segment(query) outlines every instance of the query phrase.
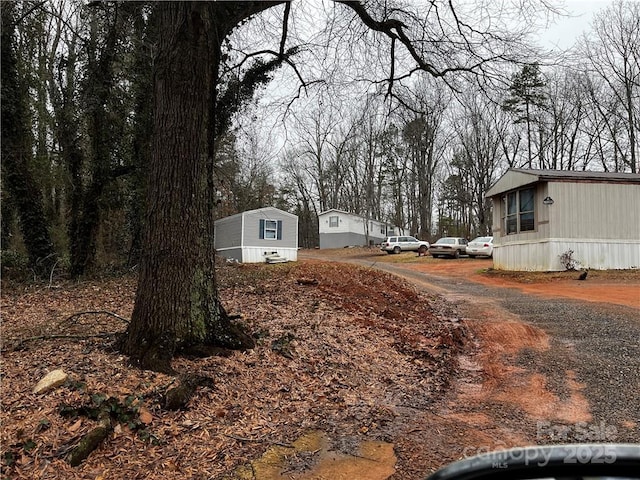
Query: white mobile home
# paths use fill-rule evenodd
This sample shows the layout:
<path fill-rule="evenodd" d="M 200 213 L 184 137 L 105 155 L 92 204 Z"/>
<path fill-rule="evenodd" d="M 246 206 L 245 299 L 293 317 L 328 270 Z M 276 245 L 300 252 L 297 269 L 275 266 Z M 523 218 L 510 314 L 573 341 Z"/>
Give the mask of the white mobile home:
<path fill-rule="evenodd" d="M 218 255 L 244 263 L 255 263 L 264 262 L 274 255 L 290 261 L 297 261 L 298 239 L 298 220 L 297 216 L 273 207 L 266 207 L 244 212 L 217 220 L 214 225 L 215 248 Z"/>
<path fill-rule="evenodd" d="M 388 223 L 370 219 L 343 211 L 335 209 L 330 209 L 318 214 L 319 232 L 319 245 L 320 249 L 334 248 L 340 248 L 350 246 L 364 246 L 378 244 L 382 242 L 388 235 L 400 234 L 404 234 L 404 232 Z"/>
<path fill-rule="evenodd" d="M 640 174 L 576 171 L 509 169 L 485 194 L 493 201 L 494 268 L 506 270 L 537 271 L 558 271 L 566 269 L 560 261 L 562 255 L 571 251 L 571 256 L 581 268 L 600 269 L 623 269 L 640 268 Z"/>

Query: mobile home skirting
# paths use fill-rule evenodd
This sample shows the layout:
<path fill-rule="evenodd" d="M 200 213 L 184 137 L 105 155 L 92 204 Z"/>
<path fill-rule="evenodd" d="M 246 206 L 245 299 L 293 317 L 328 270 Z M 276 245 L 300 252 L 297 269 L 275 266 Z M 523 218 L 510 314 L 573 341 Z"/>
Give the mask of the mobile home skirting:
<path fill-rule="evenodd" d="M 494 246 L 493 256 L 494 268 L 500 270 L 523 271 L 561 271 L 565 269 L 560 260 L 561 255 L 569 250 L 573 251 L 572 258 L 578 263 L 578 268 L 599 270 L 620 269 L 640 269 L 640 240 L 588 239 L 572 239 L 554 238 L 541 240 L 520 241 Z"/>
<path fill-rule="evenodd" d="M 368 245 L 367 238 L 364 234 L 359 234 L 351 232 L 344 232 L 342 233 L 320 233 L 319 238 L 319 243 L 320 249 L 340 248 L 352 246 L 364 246 Z M 368 241 L 374 244 L 379 244 L 383 241 L 385 237 L 382 237 L 369 235 Z"/>
<path fill-rule="evenodd" d="M 216 252 L 219 256 L 244 263 L 264 263 L 266 260 L 266 256 L 276 253 L 281 257 L 291 261 L 297 261 L 298 248 L 254 246 L 245 246 L 243 247 L 234 247 L 217 249 Z"/>

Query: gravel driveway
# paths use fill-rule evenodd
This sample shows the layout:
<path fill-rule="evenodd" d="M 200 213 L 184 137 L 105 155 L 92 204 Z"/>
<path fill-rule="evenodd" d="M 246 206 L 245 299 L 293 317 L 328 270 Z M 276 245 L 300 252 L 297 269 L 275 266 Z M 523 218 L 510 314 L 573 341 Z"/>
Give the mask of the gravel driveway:
<path fill-rule="evenodd" d="M 505 317 L 509 323 L 520 322 L 544 333 L 548 340 L 548 347 L 534 348 L 527 344 L 513 352 L 503 351 L 500 369 L 518 377 L 519 387 L 514 395 L 512 389 L 504 394 L 485 395 L 485 405 L 467 409 L 470 415 L 479 410 L 491 413 L 495 422 L 500 422 L 503 429 L 515 429 L 539 444 L 593 441 L 640 443 L 640 310 L 618 305 L 528 295 L 514 288 L 496 288 L 458 278 L 431 275 L 407 269 L 400 264 L 378 264 L 374 267 L 401 275 L 427 290 L 440 294 L 453 303 L 472 331 L 482 332 L 488 323 L 499 324 Z M 488 338 L 479 338 L 479 357 L 485 349 L 501 350 L 502 346 Z M 481 366 L 475 368 L 481 390 L 487 391 L 487 372 L 477 372 Z M 537 407 L 550 398 L 555 402 L 549 411 Z M 512 408 L 520 395 L 525 415 Z M 505 332 L 506 339 L 510 341 L 511 332 Z"/>

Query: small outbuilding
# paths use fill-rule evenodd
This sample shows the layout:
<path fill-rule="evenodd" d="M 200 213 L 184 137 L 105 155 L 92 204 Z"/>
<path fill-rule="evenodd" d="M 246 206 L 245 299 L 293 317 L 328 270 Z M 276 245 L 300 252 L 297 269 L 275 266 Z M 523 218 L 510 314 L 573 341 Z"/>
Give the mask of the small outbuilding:
<path fill-rule="evenodd" d="M 573 261 L 576 267 L 601 270 L 640 268 L 640 174 L 603 172 L 509 169 L 489 190 L 486 195 L 493 203 L 494 269 L 529 271 L 560 271 L 566 269 L 567 261 Z"/>
<path fill-rule="evenodd" d="M 382 243 L 388 235 L 402 235 L 405 233 L 391 224 L 384 222 L 367 218 L 336 209 L 330 209 L 318 214 L 319 234 L 319 249 L 340 248 L 352 246 L 368 246 Z"/>
<path fill-rule="evenodd" d="M 292 214 L 273 207 L 265 207 L 236 214 L 214 221 L 214 236 L 216 252 L 219 256 L 245 263 L 253 263 L 285 261 L 296 261 L 298 248 L 298 217 Z"/>

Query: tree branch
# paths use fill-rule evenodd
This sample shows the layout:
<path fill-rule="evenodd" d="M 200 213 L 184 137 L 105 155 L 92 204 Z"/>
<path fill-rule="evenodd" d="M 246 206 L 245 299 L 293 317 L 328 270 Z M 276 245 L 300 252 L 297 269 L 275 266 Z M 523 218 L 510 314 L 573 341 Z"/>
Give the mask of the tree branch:
<path fill-rule="evenodd" d="M 436 4 L 432 0 L 431 5 L 435 12 L 436 19 L 439 24 L 442 36 L 440 40 L 432 39 L 430 43 L 437 48 L 440 41 L 447 44 L 451 47 L 448 51 L 442 51 L 441 55 L 450 57 L 455 51 L 462 50 L 469 54 L 471 60 L 446 67 L 439 67 L 427 61 L 419 50 L 419 44 L 417 40 L 412 40 L 406 33 L 409 28 L 402 20 L 395 18 L 387 18 L 383 20 L 377 20 L 371 16 L 364 2 L 348 0 L 336 0 L 336 2 L 350 8 L 368 28 L 387 36 L 391 41 L 391 61 L 393 66 L 397 46 L 394 42 L 399 41 L 406 49 L 410 56 L 417 66 L 411 73 L 421 70 L 436 78 L 442 78 L 448 86 L 456 90 L 446 78 L 452 73 L 463 72 L 471 73 L 481 76 L 485 75 L 483 66 L 494 61 L 509 59 L 505 54 L 488 52 L 484 55 L 475 50 L 487 48 L 485 44 L 491 40 L 499 41 L 503 39 L 491 33 L 478 30 L 464 22 L 455 10 L 452 2 L 447 3 L 461 39 L 449 38 Z M 470 38 L 471 33 L 482 37 L 482 42 L 473 42 Z M 399 79 L 393 77 L 386 80 L 393 83 Z M 454 63 L 455 59 L 449 58 L 448 63 Z"/>
<path fill-rule="evenodd" d="M 94 334 L 80 335 L 64 334 L 60 334 L 42 335 L 30 337 L 22 339 L 15 345 L 13 347 L 11 351 L 15 351 L 21 348 L 25 343 L 33 341 L 41 340 L 64 339 L 72 339 L 76 340 L 78 339 L 101 338 L 106 338 L 118 335 L 123 332 L 106 332 L 108 333 Z"/>
<path fill-rule="evenodd" d="M 281 56 L 284 56 L 284 50 L 288 33 L 288 23 L 291 7 L 291 2 L 286 2 L 283 17 L 283 24 L 279 52 Z"/>
<path fill-rule="evenodd" d="M 34 5 L 19 17 L 18 19 L 13 22 L 12 26 L 14 27 L 16 26 L 32 13 L 47 3 L 47 1 L 46 0 L 38 3 Z"/>
<path fill-rule="evenodd" d="M 407 49 L 411 56 L 421 69 L 435 77 L 440 77 L 449 72 L 458 69 L 446 69 L 441 72 L 437 70 L 434 66 L 426 62 L 418 53 L 404 32 L 404 23 L 396 19 L 390 19 L 382 21 L 375 20 L 369 13 L 360 1 L 346 1 L 336 0 L 340 3 L 352 9 L 366 26 L 375 31 L 381 32 L 393 40 L 398 39 Z"/>
<path fill-rule="evenodd" d="M 100 315 L 102 314 L 112 316 L 120 320 L 126 324 L 129 324 L 129 320 L 116 314 L 112 312 L 102 310 L 104 311 L 86 311 L 80 312 L 73 314 L 65 319 L 60 325 L 82 315 Z"/>

